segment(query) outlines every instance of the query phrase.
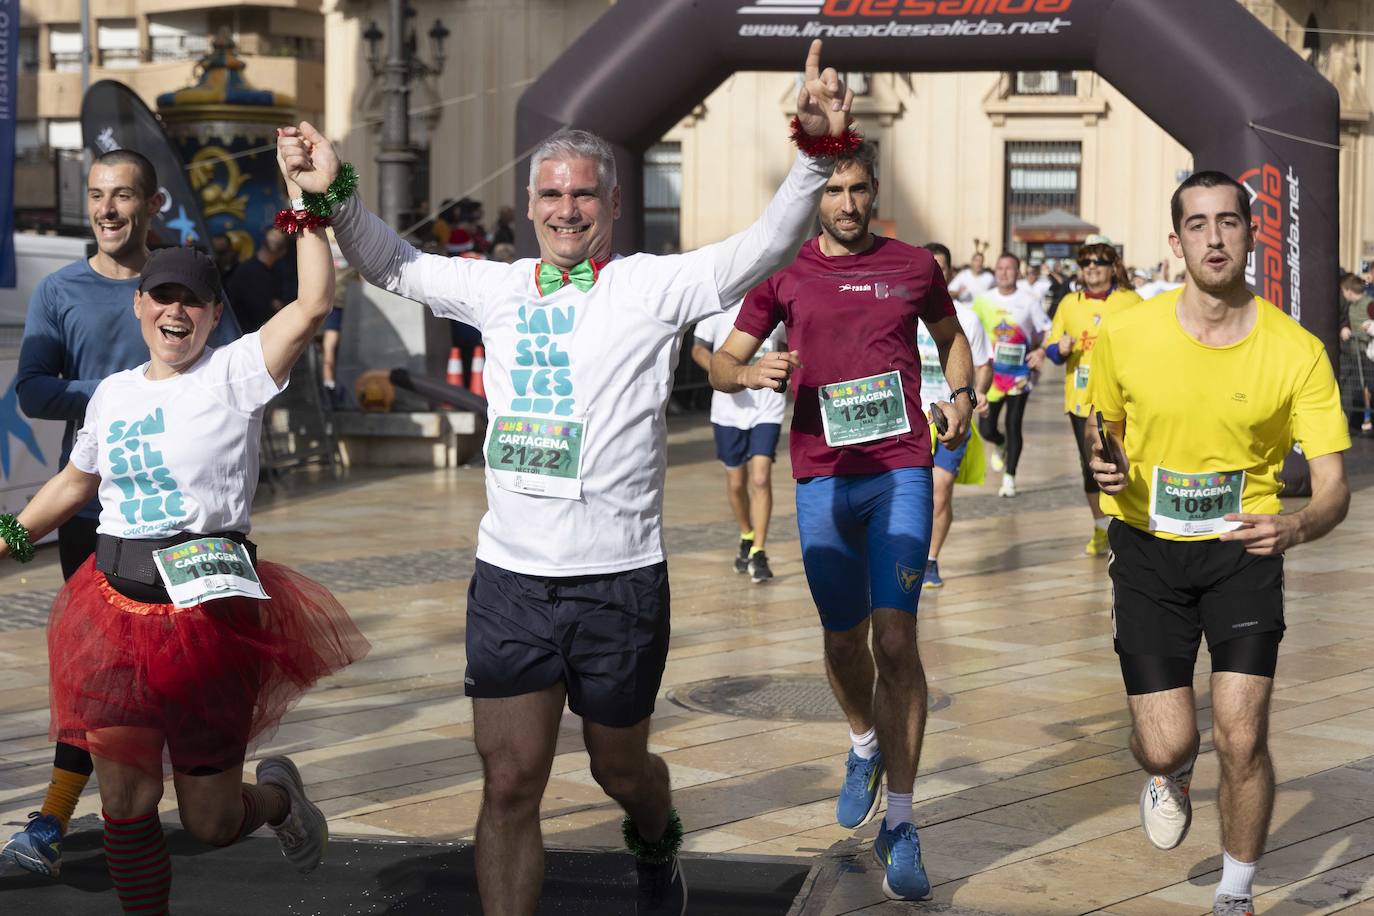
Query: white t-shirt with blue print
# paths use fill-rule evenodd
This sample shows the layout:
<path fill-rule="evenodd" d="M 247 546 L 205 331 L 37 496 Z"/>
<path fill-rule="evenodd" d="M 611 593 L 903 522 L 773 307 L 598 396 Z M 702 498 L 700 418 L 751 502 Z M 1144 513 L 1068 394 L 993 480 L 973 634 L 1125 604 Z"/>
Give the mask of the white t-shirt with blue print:
<path fill-rule="evenodd" d="M 101 476 L 99 533 L 132 539 L 164 538 L 179 532 L 209 533 L 225 531 L 250 532 L 250 509 L 258 480 L 260 428 L 265 405 L 282 390 L 267 370 L 258 333 L 251 333 L 224 347 L 208 348 L 193 367 L 168 379 L 150 380 L 145 374 L 149 364 L 110 375 L 94 391 L 72 449 L 71 462 L 82 472 Z"/>

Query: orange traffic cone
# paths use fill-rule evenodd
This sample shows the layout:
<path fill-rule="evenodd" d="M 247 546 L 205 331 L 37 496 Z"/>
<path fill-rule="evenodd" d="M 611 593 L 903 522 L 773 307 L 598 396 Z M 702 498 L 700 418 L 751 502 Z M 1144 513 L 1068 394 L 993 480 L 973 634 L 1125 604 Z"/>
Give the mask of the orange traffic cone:
<path fill-rule="evenodd" d="M 456 387 L 463 387 L 463 363 L 459 347 L 452 347 L 447 361 L 446 378 L 447 383 Z"/>
<path fill-rule="evenodd" d="M 470 375 L 470 390 L 476 395 L 485 399 L 486 395 L 483 377 L 485 358 L 484 347 L 480 344 L 475 347 Z"/>

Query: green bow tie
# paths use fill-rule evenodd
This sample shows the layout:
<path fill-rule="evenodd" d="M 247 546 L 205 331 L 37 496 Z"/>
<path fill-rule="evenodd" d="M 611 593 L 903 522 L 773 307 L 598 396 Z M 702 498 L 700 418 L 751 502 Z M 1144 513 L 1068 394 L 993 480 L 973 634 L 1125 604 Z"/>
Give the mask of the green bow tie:
<path fill-rule="evenodd" d="M 555 265 L 541 261 L 537 267 L 536 282 L 541 295 L 548 295 L 570 283 L 585 293 L 592 288 L 599 272 L 591 260 L 585 260 L 567 271 Z"/>

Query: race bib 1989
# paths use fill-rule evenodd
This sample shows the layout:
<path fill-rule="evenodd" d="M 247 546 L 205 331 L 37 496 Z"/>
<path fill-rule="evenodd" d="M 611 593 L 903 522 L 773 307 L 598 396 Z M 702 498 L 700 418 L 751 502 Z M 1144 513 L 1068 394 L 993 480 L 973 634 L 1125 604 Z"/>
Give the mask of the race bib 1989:
<path fill-rule="evenodd" d="M 581 421 L 535 416 L 497 416 L 491 426 L 486 449 L 486 461 L 496 483 L 504 489 L 527 494 L 569 499 L 580 499 L 582 484 L 581 475 L 586 423 Z"/>
<path fill-rule="evenodd" d="M 900 375 L 896 370 L 884 374 L 820 386 L 819 395 L 826 443 L 833 447 L 863 443 L 906 433 L 910 430 Z"/>
<path fill-rule="evenodd" d="M 1155 465 L 1151 479 L 1150 528 L 1182 536 L 1204 536 L 1234 530 L 1240 527 L 1240 522 L 1227 522 L 1223 516 L 1241 511 L 1245 471 L 1203 472 L 1178 472 Z"/>
<path fill-rule="evenodd" d="M 188 608 L 214 599 L 235 596 L 263 599 L 268 598 L 257 575 L 245 546 L 235 541 L 223 538 L 202 538 L 152 552 L 156 567 L 174 605 L 180 608 Z"/>

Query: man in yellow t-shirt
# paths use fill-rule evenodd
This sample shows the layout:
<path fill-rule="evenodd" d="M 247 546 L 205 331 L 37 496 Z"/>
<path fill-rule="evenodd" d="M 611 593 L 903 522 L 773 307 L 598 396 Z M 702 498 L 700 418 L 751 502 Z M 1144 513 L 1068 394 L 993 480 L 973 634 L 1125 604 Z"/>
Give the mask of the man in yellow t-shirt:
<path fill-rule="evenodd" d="M 1045 359 L 1066 366 L 1064 408 L 1070 419 L 1073 436 L 1078 448 L 1087 504 L 1094 520 L 1093 534 L 1083 550 L 1086 556 L 1106 556 L 1108 520 L 1099 505 L 1099 488 L 1088 466 L 1089 456 L 1085 434 L 1090 405 L 1088 394 L 1092 354 L 1103 318 L 1141 302 L 1139 295 L 1127 284 L 1117 248 L 1104 236 L 1090 236 L 1077 254 L 1085 289 L 1069 293 L 1060 302 L 1050 331 L 1040 346 L 1028 355 L 1027 362 L 1032 369 L 1039 369 Z"/>
<path fill-rule="evenodd" d="M 1333 372 L 1321 342 L 1273 305 L 1251 294 L 1245 284 L 1245 262 L 1255 243 L 1248 194 L 1240 184 L 1218 172 L 1200 172 L 1187 179 L 1173 196 L 1171 247 L 1186 262 L 1187 284 L 1106 320 L 1095 345 L 1089 394 L 1110 435 L 1110 454 L 1103 453 L 1095 417 L 1089 424 L 1093 472 L 1102 492 L 1102 508 L 1115 519 L 1109 529 L 1114 635 L 1133 719 L 1132 752 L 1151 777 L 1141 795 L 1142 825 L 1151 843 L 1167 850 L 1181 843 L 1192 818 L 1188 790 L 1199 742 L 1192 687 L 1193 664 L 1204 632 L 1211 656 L 1213 729 L 1221 773 L 1219 800 L 1224 871 L 1214 899 L 1214 914 L 1253 914 L 1252 883 L 1273 810 L 1274 778 L 1267 743 L 1269 701 L 1284 622 L 1283 554 L 1289 547 L 1324 536 L 1343 519 L 1350 504 L 1342 453 L 1351 444 Z M 1306 508 L 1280 515 L 1280 467 L 1296 439 L 1309 461 L 1313 494 Z"/>

